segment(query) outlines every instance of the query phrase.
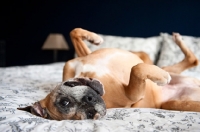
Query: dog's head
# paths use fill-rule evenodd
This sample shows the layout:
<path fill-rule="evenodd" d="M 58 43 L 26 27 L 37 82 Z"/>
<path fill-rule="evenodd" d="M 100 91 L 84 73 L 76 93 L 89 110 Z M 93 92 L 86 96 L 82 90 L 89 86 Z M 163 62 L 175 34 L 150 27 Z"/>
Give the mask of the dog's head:
<path fill-rule="evenodd" d="M 56 87 L 51 93 L 46 96 L 46 98 L 40 101 L 33 104 L 33 106 L 29 106 L 25 108 L 18 108 L 18 109 L 27 111 L 35 115 L 43 117 L 43 118 L 59 120 L 74 119 L 80 120 L 85 119 L 98 119 L 106 114 L 106 107 L 104 102 L 102 98 L 100 97 L 104 94 L 104 90 L 103 86 L 98 80 L 89 78 L 74 78 L 57 85 Z"/>

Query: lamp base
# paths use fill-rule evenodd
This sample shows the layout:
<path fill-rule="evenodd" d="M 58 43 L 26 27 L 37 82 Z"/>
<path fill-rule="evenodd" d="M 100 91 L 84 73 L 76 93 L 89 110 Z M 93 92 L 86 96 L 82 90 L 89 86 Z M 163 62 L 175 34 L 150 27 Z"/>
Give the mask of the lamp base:
<path fill-rule="evenodd" d="M 53 50 L 54 54 L 53 52 L 53 58 L 54 62 L 57 62 L 57 50 Z"/>

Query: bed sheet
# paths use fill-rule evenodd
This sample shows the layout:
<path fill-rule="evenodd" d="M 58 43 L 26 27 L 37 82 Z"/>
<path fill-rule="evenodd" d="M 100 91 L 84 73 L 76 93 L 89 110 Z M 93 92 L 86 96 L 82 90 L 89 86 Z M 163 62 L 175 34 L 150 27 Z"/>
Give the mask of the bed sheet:
<path fill-rule="evenodd" d="M 24 132 L 35 131 L 41 131 L 57 132 L 61 131 L 72 132 L 78 131 L 79 132 L 105 132 L 116 131 L 125 132 L 152 131 L 156 132 L 161 131 L 172 131 L 176 132 L 181 131 L 200 131 L 200 113 L 196 112 L 190 112 L 172 111 L 156 109 L 142 108 L 128 108 L 108 109 L 106 116 L 99 120 L 65 120 L 61 121 L 49 120 L 38 117 L 24 111 L 17 110 L 18 107 L 22 107 L 30 105 L 35 102 L 43 98 L 61 81 L 62 77 L 62 70 L 64 63 L 52 63 L 54 64 L 42 65 L 37 65 L 16 67 L 0 68 L 0 132 L 6 132 L 13 131 L 15 132 L 20 131 Z M 189 75 L 192 76 L 193 72 Z M 187 72 L 184 74 L 188 74 Z"/>

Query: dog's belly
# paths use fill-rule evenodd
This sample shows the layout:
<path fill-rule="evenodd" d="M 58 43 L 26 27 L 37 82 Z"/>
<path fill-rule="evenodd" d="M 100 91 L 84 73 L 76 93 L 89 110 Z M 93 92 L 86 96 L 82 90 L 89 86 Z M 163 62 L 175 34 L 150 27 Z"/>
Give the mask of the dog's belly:
<path fill-rule="evenodd" d="M 162 87 L 162 98 L 163 102 L 165 102 L 171 100 L 187 100 L 200 101 L 200 82 L 197 80 L 193 78 L 185 77 L 181 77 L 179 78 L 174 78 L 177 80 L 172 80 L 172 83 L 169 84 Z"/>

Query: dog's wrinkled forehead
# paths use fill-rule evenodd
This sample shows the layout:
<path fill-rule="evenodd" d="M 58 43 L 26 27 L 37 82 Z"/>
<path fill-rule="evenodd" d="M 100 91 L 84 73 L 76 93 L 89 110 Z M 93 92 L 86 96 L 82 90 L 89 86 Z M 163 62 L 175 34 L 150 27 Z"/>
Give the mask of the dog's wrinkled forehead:
<path fill-rule="evenodd" d="M 102 84 L 98 80 L 89 78 L 73 78 L 68 80 L 64 82 L 63 82 L 57 86 L 54 92 L 55 92 L 60 95 L 68 95 L 73 97 L 77 99 L 77 101 L 80 101 L 83 96 L 87 94 L 88 94 L 89 89 L 90 90 L 95 91 L 98 95 L 102 96 L 104 93 L 104 89 Z"/>
<path fill-rule="evenodd" d="M 76 100 L 80 102 L 83 96 L 86 95 L 89 88 L 88 86 L 77 86 L 71 87 L 64 85 L 60 85 L 60 87 L 57 92 L 58 93 L 60 94 L 58 95 L 67 95 L 75 98 Z"/>
<path fill-rule="evenodd" d="M 93 89 L 95 91 L 101 96 L 104 94 L 104 90 L 103 86 L 101 82 L 95 79 L 89 78 L 74 78 L 70 79 L 68 81 L 64 82 L 63 83 L 64 86 L 72 87 L 79 86 L 86 86 Z"/>

